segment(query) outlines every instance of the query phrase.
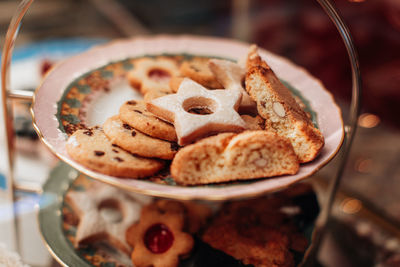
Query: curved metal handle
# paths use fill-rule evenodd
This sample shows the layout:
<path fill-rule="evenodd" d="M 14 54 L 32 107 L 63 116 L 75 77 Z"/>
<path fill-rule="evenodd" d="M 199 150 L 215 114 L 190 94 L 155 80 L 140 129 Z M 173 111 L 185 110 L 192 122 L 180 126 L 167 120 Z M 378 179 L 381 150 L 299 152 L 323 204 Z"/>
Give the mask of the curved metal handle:
<path fill-rule="evenodd" d="M 6 36 L 2 54 L 1 67 L 1 86 L 3 117 L 5 126 L 4 128 L 6 140 L 6 158 L 7 167 L 6 174 L 6 179 L 7 197 L 13 204 L 15 199 L 14 190 L 14 139 L 13 116 L 8 92 L 11 60 L 16 38 L 23 18 L 33 1 L 34 0 L 23 0 L 19 5 L 11 20 Z M 19 241 L 19 237 L 17 229 L 17 220 L 16 216 L 15 205 L 14 206 L 14 226 L 15 245 L 17 250 L 20 250 Z"/>
<path fill-rule="evenodd" d="M 347 122 L 345 126 L 345 132 L 346 134 L 343 146 L 340 153 L 341 157 L 338 166 L 337 172 L 330 182 L 328 190 L 328 194 L 315 228 L 313 235 L 313 242 L 304 259 L 303 266 L 316 266 L 315 262 L 319 247 L 326 230 L 326 225 L 330 218 L 335 196 L 340 184 L 350 151 L 357 127 L 357 122 L 360 110 L 361 96 L 361 78 L 357 53 L 350 33 L 348 28 L 332 3 L 328 0 L 317 0 L 327 14 L 338 30 L 345 45 L 350 61 L 352 76 L 352 95 L 350 107 L 350 114 Z"/>
<path fill-rule="evenodd" d="M 2 101 L 3 115 L 5 126 L 5 134 L 7 142 L 6 147 L 7 158 L 8 168 L 6 178 L 7 176 L 7 186 L 9 189 L 13 189 L 14 149 L 14 138 L 13 123 L 12 110 L 10 105 L 9 96 L 9 86 L 10 68 L 13 50 L 15 45 L 15 41 L 17 37 L 21 24 L 23 18 L 28 10 L 30 6 L 33 2 L 33 0 L 22 0 L 12 18 L 6 35 L 5 42 L 3 48 L 1 64 L 1 83 Z M 11 199 L 13 197 L 9 194 L 8 194 Z"/>
<path fill-rule="evenodd" d="M 357 127 L 357 121 L 360 110 L 361 96 L 361 76 L 359 66 L 359 62 L 356 50 L 350 33 L 348 28 L 338 13 L 337 9 L 334 6 L 329 0 L 317 0 L 323 8 L 329 17 L 336 27 L 340 34 L 345 45 L 350 61 L 352 76 L 352 96 L 350 110 L 350 115 L 346 130 L 347 136 L 347 140 L 350 141 L 350 144 L 347 143 L 346 147 L 350 147 L 354 136 L 355 131 Z"/>

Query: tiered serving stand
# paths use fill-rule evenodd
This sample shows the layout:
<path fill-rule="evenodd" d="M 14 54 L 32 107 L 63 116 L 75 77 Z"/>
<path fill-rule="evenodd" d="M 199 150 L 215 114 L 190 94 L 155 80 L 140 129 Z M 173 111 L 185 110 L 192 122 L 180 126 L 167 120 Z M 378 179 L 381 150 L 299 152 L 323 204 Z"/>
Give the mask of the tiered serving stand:
<path fill-rule="evenodd" d="M 344 129 L 345 133 L 343 146 L 343 135 L 339 135 L 336 145 L 327 157 L 316 164 L 308 171 L 296 178 L 290 177 L 276 178 L 286 182 L 273 183 L 274 179 L 247 184 L 235 185 L 236 189 L 210 188 L 205 189 L 194 187 L 187 188 L 162 185 L 154 185 L 141 181 L 132 181 L 127 183 L 123 180 L 99 174 L 89 170 L 71 160 L 59 149 L 54 141 L 47 137 L 48 133 L 43 133 L 43 123 L 39 121 L 37 113 L 43 112 L 43 108 L 37 108 L 48 100 L 50 106 L 57 102 L 51 101 L 52 96 L 45 100 L 43 96 L 47 94 L 46 88 L 54 84 L 44 82 L 36 93 L 19 90 L 10 90 L 9 85 L 10 68 L 14 45 L 24 16 L 34 0 L 22 0 L 11 21 L 6 37 L 2 55 L 1 72 L 2 105 L 5 122 L 4 128 L 7 140 L 7 157 L 8 169 L 6 174 L 8 191 L 7 195 L 11 202 L 15 200 L 14 171 L 14 142 L 13 119 L 10 100 L 15 99 L 33 100 L 32 111 L 34 118 L 34 125 L 44 143 L 62 160 L 87 175 L 99 180 L 133 192 L 157 196 L 179 199 L 226 200 L 234 198 L 242 198 L 265 194 L 280 190 L 311 175 L 329 161 L 338 152 L 340 157 L 336 172 L 330 180 L 330 184 L 318 219 L 315 226 L 311 245 L 307 251 L 302 263 L 305 267 L 314 265 L 318 249 L 331 213 L 334 198 L 339 186 L 355 132 L 359 112 L 361 81 L 357 56 L 350 33 L 334 6 L 329 0 L 317 0 L 339 31 L 347 50 L 350 61 L 352 73 L 352 96 L 349 117 L 345 123 Z M 154 55 L 172 51 L 163 51 L 162 43 L 166 42 L 176 46 L 182 45 L 184 52 L 197 52 L 190 50 L 194 42 L 203 42 L 201 47 L 209 45 L 218 50 L 223 51 L 225 47 L 229 47 L 237 52 L 244 51 L 245 44 L 227 40 L 220 40 L 187 36 L 181 37 L 162 36 L 123 40 L 110 45 L 93 49 L 87 53 L 73 58 L 69 62 L 72 67 L 76 60 L 86 60 L 87 66 L 86 73 L 98 65 L 90 63 L 90 59 L 116 48 L 123 50 L 128 46 L 134 46 L 141 42 L 154 46 Z M 55 68 L 46 79 L 57 79 L 57 73 L 68 72 L 68 61 Z M 265 52 L 273 60 L 282 61 L 285 67 L 293 67 L 291 63 L 284 59 Z M 122 60 L 124 56 L 133 56 L 129 53 L 115 58 L 105 58 L 103 65 L 118 59 Z M 50 112 L 45 105 L 44 112 Z M 86 71 L 80 70 L 81 75 Z M 199 51 L 203 54 L 207 51 Z M 177 39 L 184 39 L 178 42 Z"/>

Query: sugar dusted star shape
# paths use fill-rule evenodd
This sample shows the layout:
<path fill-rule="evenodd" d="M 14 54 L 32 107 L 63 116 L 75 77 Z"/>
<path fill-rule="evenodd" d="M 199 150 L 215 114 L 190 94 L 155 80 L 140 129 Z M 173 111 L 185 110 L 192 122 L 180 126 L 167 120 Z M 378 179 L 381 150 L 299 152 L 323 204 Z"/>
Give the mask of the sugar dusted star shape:
<path fill-rule="evenodd" d="M 78 214 L 79 220 L 79 224 L 77 228 L 74 245 L 78 247 L 79 245 L 100 240 L 107 240 L 112 245 L 118 248 L 125 253 L 128 254 L 132 251 L 125 239 L 125 232 L 130 226 L 139 220 L 142 205 L 149 201 L 145 199 L 136 199 L 111 186 L 94 181 L 90 188 L 86 191 L 69 191 L 66 196 L 67 201 L 74 211 Z"/>
<path fill-rule="evenodd" d="M 147 109 L 158 117 L 169 122 L 174 124 L 178 139 L 178 145 L 186 145 L 202 137 L 221 132 L 238 132 L 243 131 L 246 127 L 245 123 L 237 112 L 242 97 L 242 93 L 239 89 L 225 90 L 221 89 L 211 90 L 207 90 L 206 88 L 190 79 L 185 78 L 180 85 L 177 93 L 158 98 L 147 103 Z"/>
<path fill-rule="evenodd" d="M 227 60 L 215 59 L 209 59 L 209 67 L 217 79 L 223 86 L 226 89 L 235 89 L 239 88 L 243 95 L 242 100 L 239 107 L 239 112 L 247 114 L 257 114 L 256 103 L 248 94 L 243 87 L 242 82 L 246 74 L 245 68 L 238 64 Z"/>

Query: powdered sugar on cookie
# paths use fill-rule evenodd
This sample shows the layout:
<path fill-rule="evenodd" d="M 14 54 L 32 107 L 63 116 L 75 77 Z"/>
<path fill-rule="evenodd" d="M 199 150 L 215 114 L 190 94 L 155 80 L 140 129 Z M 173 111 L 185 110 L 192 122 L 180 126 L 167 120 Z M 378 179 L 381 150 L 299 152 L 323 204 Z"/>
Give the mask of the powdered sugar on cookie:
<path fill-rule="evenodd" d="M 75 239 L 75 247 L 88 242 L 98 241 L 102 239 L 105 239 L 125 253 L 130 254 L 130 248 L 125 239 L 125 233 L 128 227 L 139 220 L 142 205 L 132 197 L 125 194 L 116 188 L 99 182 L 94 182 L 90 189 L 84 192 L 75 191 L 71 191 L 66 195 L 66 199 L 75 212 L 77 212 L 80 219 Z"/>
<path fill-rule="evenodd" d="M 226 132 L 238 132 L 243 131 L 247 126 L 237 112 L 238 106 L 241 100 L 242 93 L 238 90 L 208 90 L 192 80 L 185 78 L 182 82 L 177 93 L 156 99 L 147 104 L 147 109 L 154 114 L 159 117 L 174 124 L 178 139 L 179 145 L 185 145 L 194 141 L 211 133 Z"/>

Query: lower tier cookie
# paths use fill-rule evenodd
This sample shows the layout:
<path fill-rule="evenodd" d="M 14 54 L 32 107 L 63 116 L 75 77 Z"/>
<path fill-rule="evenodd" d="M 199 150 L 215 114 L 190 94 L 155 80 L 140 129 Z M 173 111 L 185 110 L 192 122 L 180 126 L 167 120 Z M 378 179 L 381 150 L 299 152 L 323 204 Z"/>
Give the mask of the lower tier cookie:
<path fill-rule="evenodd" d="M 133 247 L 133 251 L 131 257 L 133 264 L 138 267 L 146 267 L 150 266 L 157 267 L 174 267 L 178 266 L 179 258 L 189 254 L 193 247 L 194 243 L 193 239 L 191 235 L 183 231 L 185 221 L 184 206 L 177 202 L 175 203 L 170 203 L 169 207 L 163 207 L 166 209 L 161 209 L 156 204 L 147 206 L 141 210 L 141 217 L 138 223 L 132 225 L 126 232 L 126 241 Z"/>
<path fill-rule="evenodd" d="M 126 230 L 134 223 L 138 221 L 140 217 L 140 213 L 142 204 L 133 197 L 114 187 L 97 181 L 93 181 L 90 188 L 85 191 L 70 191 L 65 195 L 65 200 L 72 209 L 77 213 L 79 220 L 74 241 L 74 246 L 76 247 L 102 241 L 107 240 L 110 245 L 119 249 L 124 253 L 130 255 L 131 249 L 124 237 Z"/>
<path fill-rule="evenodd" d="M 229 202 L 224 205 L 204 232 L 202 236 L 203 241 L 237 259 L 242 261 L 243 264 L 258 267 L 294 267 L 297 261 L 296 256 L 304 253 L 308 246 L 308 242 L 302 231 L 298 222 L 302 218 L 307 217 L 308 207 L 302 207 L 303 202 L 301 199 L 316 196 L 311 192 L 307 192 L 309 187 L 300 185 L 295 187 L 294 193 L 291 189 L 276 194 L 249 200 Z M 313 220 L 317 215 L 312 215 Z M 301 192 L 296 192 L 299 188 Z"/>

